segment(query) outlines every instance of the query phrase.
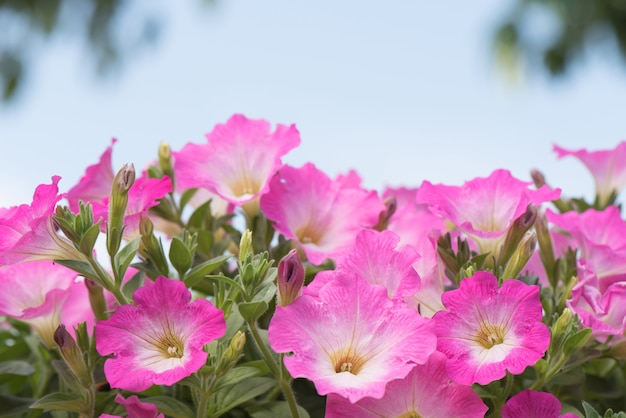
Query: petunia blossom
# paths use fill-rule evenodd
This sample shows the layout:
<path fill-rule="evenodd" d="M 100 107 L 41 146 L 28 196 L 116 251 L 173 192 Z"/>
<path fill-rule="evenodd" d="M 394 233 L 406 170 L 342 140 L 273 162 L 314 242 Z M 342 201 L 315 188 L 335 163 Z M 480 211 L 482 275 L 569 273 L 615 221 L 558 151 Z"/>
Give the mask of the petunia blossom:
<path fill-rule="evenodd" d="M 386 417 L 393 418 L 410 417 L 433 418 L 483 418 L 488 408 L 470 386 L 460 385 L 451 381 L 446 372 L 446 356 L 439 352 L 434 352 L 429 358 L 427 363 L 423 365 L 416 365 L 405 378 L 391 381 L 387 386 L 384 396 L 380 399 L 364 398 L 354 403 L 345 398 L 335 394 L 330 394 L 327 400 L 325 418 L 341 418 L 345 417 L 374 418 Z"/>
<path fill-rule="evenodd" d="M 163 413 L 159 413 L 155 404 L 140 401 L 136 395 L 129 396 L 128 398 L 124 398 L 122 394 L 118 393 L 115 398 L 115 402 L 125 407 L 128 418 L 163 418 L 165 417 Z M 99 418 L 121 418 L 119 415 L 102 414 Z"/>
<path fill-rule="evenodd" d="M 604 207 L 611 202 L 608 201 L 613 193 L 618 194 L 626 185 L 626 141 L 621 141 L 614 149 L 606 150 L 601 150 L 590 152 L 585 149 L 573 150 L 567 150 L 554 144 L 554 150 L 560 159 L 567 156 L 572 156 L 580 160 L 587 168 L 593 176 L 595 183 L 596 192 L 600 206 Z"/>
<path fill-rule="evenodd" d="M 270 191 L 261 197 L 260 206 L 262 211 L 268 219 L 274 221 L 276 230 L 297 242 L 313 264 L 320 264 L 327 258 L 338 258 L 346 254 L 355 241 L 356 236 L 362 229 L 371 228 L 377 224 L 379 215 L 384 210 L 384 206 L 375 191 L 368 191 L 356 185 L 354 179 L 347 181 L 341 178 L 334 181 L 312 164 L 308 163 L 298 169 L 285 164 L 270 183 Z"/>
<path fill-rule="evenodd" d="M 389 381 L 405 377 L 416 364 L 424 364 L 436 348 L 436 340 L 430 320 L 421 317 L 412 309 L 403 304 L 390 300 L 384 287 L 370 284 L 357 276 L 350 276 L 338 272 L 334 280 L 329 281 L 314 295 L 305 290 L 301 296 L 288 306 L 278 307 L 270 323 L 268 333 L 270 345 L 276 353 L 287 353 L 284 359 L 285 366 L 293 377 L 303 377 L 313 381 L 319 395 L 334 393 L 355 402 L 365 397 L 381 398 Z"/>
<path fill-rule="evenodd" d="M 162 277 L 158 277 L 155 282 L 148 281 L 144 286 L 136 290 L 133 296 L 134 305 L 124 305 L 119 307 L 108 320 L 100 321 L 96 324 L 96 347 L 101 356 L 114 355 L 106 360 L 104 367 L 105 376 L 112 387 L 137 392 L 145 390 L 154 384 L 171 385 L 199 370 L 206 363 L 207 353 L 202 349 L 204 345 L 224 335 L 225 331 L 224 313 L 205 299 L 195 299 L 191 304 L 191 294 L 183 282 Z"/>
<path fill-rule="evenodd" d="M 480 253 L 490 252 L 496 256 L 509 228 L 518 217 L 524 214 L 529 204 L 537 205 L 557 199 L 560 195 L 560 189 L 551 189 L 545 185 L 536 191 L 529 188 L 532 182 L 524 182 L 513 177 L 509 171 L 500 169 L 493 172 L 488 178 L 476 178 L 460 186 L 434 185 L 425 180 L 418 190 L 416 199 L 417 203 L 429 205 L 431 211 L 441 217 L 450 221 L 461 231 L 468 235 L 477 245 Z"/>
<path fill-rule="evenodd" d="M 0 286 L 3 290 L 0 294 L 0 315 L 5 315 L 27 323 L 35 329 L 47 346 L 54 346 L 53 333 L 61 323 L 62 310 L 64 303 L 70 296 L 74 287 L 81 288 L 83 283 L 74 283 L 78 273 L 49 261 L 35 261 L 33 262 L 21 263 L 0 267 Z M 73 322 L 67 327 L 77 324 Z"/>
<path fill-rule="evenodd" d="M 211 133 L 206 135 L 207 143 L 203 144 L 187 143 L 180 152 L 173 152 L 178 187 L 182 189 L 195 188 L 205 188 L 217 194 L 224 199 L 238 206 L 257 198 L 267 191 L 269 180 L 281 166 L 281 157 L 300 144 L 300 137 L 295 125 L 289 126 L 278 124 L 274 132 L 270 132 L 270 124 L 264 120 L 249 119 L 240 114 L 235 114 L 224 124 L 218 124 Z"/>
<path fill-rule="evenodd" d="M 67 201 L 70 209 L 73 213 L 78 213 L 79 207 L 79 201 L 86 203 L 98 203 L 110 195 L 113 181 L 115 175 L 113 171 L 112 160 L 112 154 L 113 146 L 118 140 L 112 139 L 111 144 L 100 157 L 99 162 L 88 167 L 83 176 L 76 185 L 71 188 L 65 195 Z"/>
<path fill-rule="evenodd" d="M 52 176 L 52 184 L 41 184 L 36 188 L 31 205 L 25 204 L 8 208 L 0 208 L 0 265 L 17 263 L 25 261 L 46 260 L 85 260 L 84 256 L 80 253 L 68 239 L 58 234 L 54 225 L 52 218 L 56 204 L 62 197 L 58 192 L 59 176 Z"/>
<path fill-rule="evenodd" d="M 550 333 L 546 325 L 542 323 L 542 307 L 539 296 L 539 286 L 526 284 L 517 280 L 507 280 L 498 289 L 498 279 L 490 272 L 478 271 L 472 277 L 462 280 L 458 289 L 445 292 L 442 297 L 442 301 L 447 310 L 436 312 L 433 318 L 438 339 L 437 349 L 448 357 L 447 369 L 451 379 L 460 384 L 470 385 L 474 383 L 486 384 L 504 377 L 508 371 L 513 374 L 521 374 L 527 366 L 533 366 L 544 354 L 550 343 Z"/>
<path fill-rule="evenodd" d="M 561 404 L 557 397 L 550 393 L 534 391 L 527 389 L 511 397 L 502 408 L 501 413 L 502 418 L 578 418 L 578 414 L 570 413 L 560 414 L 562 409 Z"/>

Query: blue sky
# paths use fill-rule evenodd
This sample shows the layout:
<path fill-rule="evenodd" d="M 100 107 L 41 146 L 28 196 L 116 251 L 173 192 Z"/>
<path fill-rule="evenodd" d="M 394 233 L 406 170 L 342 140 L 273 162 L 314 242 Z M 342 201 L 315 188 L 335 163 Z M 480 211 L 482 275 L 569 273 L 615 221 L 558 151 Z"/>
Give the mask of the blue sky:
<path fill-rule="evenodd" d="M 70 189 L 115 137 L 114 164 L 134 163 L 139 169 L 155 157 L 159 141 L 166 140 L 176 151 L 188 142 L 204 142 L 204 134 L 236 112 L 282 124 L 297 124 L 303 144 L 284 159 L 296 167 L 310 160 L 331 175 L 356 168 L 367 187 L 417 186 L 425 179 L 454 185 L 505 167 L 524 180 L 532 167 L 544 171 L 552 185 L 562 187 L 566 194 L 591 196 L 593 184 L 590 176 L 576 160 L 557 160 L 551 149 L 554 142 L 567 148 L 609 149 L 626 138 L 626 69 L 605 51 L 589 54 L 568 79 L 553 83 L 540 73 L 529 73 L 516 84 L 510 84 L 496 68 L 491 49 L 492 30 L 507 10 L 508 1 L 478 0 L 470 3 L 413 1 L 369 2 L 222 1 L 209 9 L 192 0 L 177 2 L 139 2 L 165 24 L 159 43 L 136 54 L 118 75 L 101 80 L 94 75 L 85 47 L 58 35 L 37 58 L 23 93 L 13 105 L 0 107 L 0 182 L 0 207 L 30 202 L 34 188 L 55 174 L 62 175 L 61 190 Z M 119 25 L 132 31 L 134 14 L 130 13 Z"/>

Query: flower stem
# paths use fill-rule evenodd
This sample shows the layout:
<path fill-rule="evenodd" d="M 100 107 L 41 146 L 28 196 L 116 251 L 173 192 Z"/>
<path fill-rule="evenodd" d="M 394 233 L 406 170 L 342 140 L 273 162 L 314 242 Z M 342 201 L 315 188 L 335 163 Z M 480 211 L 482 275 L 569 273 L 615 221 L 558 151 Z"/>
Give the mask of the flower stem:
<path fill-rule="evenodd" d="M 250 322 L 246 324 L 256 344 L 263 356 L 265 361 L 272 372 L 277 379 L 286 401 L 287 401 L 291 414 L 293 418 L 299 418 L 299 414 L 294 394 L 290 385 L 290 379 L 288 373 L 283 373 L 282 355 L 281 358 L 280 365 L 276 362 L 272 354 L 264 342 L 258 330 L 256 322 Z"/>

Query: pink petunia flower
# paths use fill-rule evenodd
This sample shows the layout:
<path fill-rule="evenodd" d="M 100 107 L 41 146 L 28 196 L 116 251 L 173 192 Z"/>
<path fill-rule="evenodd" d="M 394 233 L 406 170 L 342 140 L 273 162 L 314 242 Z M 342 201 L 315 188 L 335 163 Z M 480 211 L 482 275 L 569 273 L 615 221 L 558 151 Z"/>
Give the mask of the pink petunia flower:
<path fill-rule="evenodd" d="M 590 152 L 585 149 L 573 151 L 564 149 L 554 144 L 554 150 L 560 159 L 567 156 L 572 156 L 580 160 L 588 169 L 594 178 L 598 201 L 602 208 L 606 206 L 612 193 L 619 193 L 626 185 L 626 141 L 622 141 L 613 150 L 603 150 Z"/>
<path fill-rule="evenodd" d="M 544 392 L 539 392 L 531 390 L 525 390 L 510 398 L 503 407 L 501 411 L 502 418 L 578 418 L 578 415 L 574 413 L 568 413 L 560 415 L 562 407 L 560 401 L 553 394 Z"/>
<path fill-rule="evenodd" d="M 300 144 L 300 137 L 295 125 L 287 126 L 278 124 L 274 132 L 270 132 L 270 125 L 267 121 L 248 119 L 243 115 L 235 114 L 224 124 L 218 124 L 211 133 L 206 135 L 207 144 L 186 144 L 181 151 L 173 153 L 178 186 L 183 189 L 194 188 L 205 188 L 217 194 L 226 200 L 238 206 L 255 199 L 267 191 L 269 180 L 281 166 L 281 157 Z"/>
<path fill-rule="evenodd" d="M 119 307 L 108 320 L 100 321 L 96 324 L 96 348 L 103 357 L 113 353 L 113 357 L 106 360 L 104 367 L 105 375 L 111 387 L 140 392 L 155 384 L 171 385 L 199 370 L 206 362 L 207 355 L 202 346 L 224 335 L 225 331 L 224 313 L 205 299 L 197 299 L 190 303 L 191 293 L 182 282 L 159 276 L 155 282 L 148 281 L 144 286 L 135 291 L 133 298 L 135 305 L 124 305 Z"/>
<path fill-rule="evenodd" d="M 460 384 L 470 385 L 474 383 L 486 384 L 504 377 L 507 370 L 513 374 L 521 374 L 527 366 L 533 366 L 544 354 L 550 343 L 550 334 L 546 325 L 542 323 L 542 308 L 539 296 L 539 287 L 528 285 L 518 280 L 507 280 L 498 289 L 498 279 L 490 272 L 478 271 L 471 277 L 461 281 L 460 288 L 443 294 L 442 301 L 447 310 L 437 312 L 433 317 L 438 340 L 437 349 L 448 357 L 447 370 L 452 380 Z"/>
<path fill-rule="evenodd" d="M 391 381 L 387 386 L 384 396 L 380 399 L 364 398 L 354 403 L 336 394 L 330 394 L 327 399 L 325 417 L 330 418 L 356 417 L 361 418 L 397 417 L 448 418 L 483 418 L 488 408 L 470 386 L 460 385 L 450 381 L 445 369 L 446 357 L 442 353 L 434 352 L 429 358 L 428 362 L 423 365 L 416 365 L 405 378 Z"/>
<path fill-rule="evenodd" d="M 53 223 L 52 217 L 56 204 L 62 197 L 58 193 L 59 176 L 52 176 L 52 184 L 42 184 L 36 188 L 31 205 L 25 204 L 8 208 L 0 208 L 0 265 L 12 264 L 25 261 L 46 260 L 78 260 L 85 261 L 84 257 L 73 245 L 68 239 L 58 234 Z"/>
<path fill-rule="evenodd" d="M 75 283 L 77 273 L 62 266 L 54 264 L 50 261 L 36 261 L 25 263 L 21 263 L 0 267 L 0 289 L 0 315 L 5 315 L 27 323 L 35 329 L 46 345 L 50 347 L 54 346 L 53 334 L 62 321 L 62 308 L 74 288 L 80 289 L 83 283 Z M 67 325 L 70 327 L 77 324 L 77 321 Z"/>
<path fill-rule="evenodd" d="M 554 213 L 548 209 L 546 213 L 547 219 L 567 234 L 567 240 L 570 246 L 578 249 L 580 259 L 583 260 L 588 269 L 592 269 L 599 281 L 599 288 L 601 292 L 607 289 L 612 283 L 626 280 L 626 223 L 621 217 L 619 209 L 613 205 L 601 211 L 590 209 L 582 213 L 572 211 L 561 214 Z"/>
<path fill-rule="evenodd" d="M 148 216 L 149 209 L 159 204 L 159 200 L 172 191 L 172 184 L 170 178 L 166 176 L 159 178 L 149 178 L 144 175 L 136 180 L 128 191 L 128 202 L 124 219 L 124 239 L 131 240 L 139 236 L 139 224 L 142 216 Z M 94 219 L 102 218 L 105 222 L 102 223 L 102 228 L 105 229 L 105 223 L 108 219 L 109 213 L 109 197 L 102 199 L 102 203 L 93 203 L 93 209 Z"/>
<path fill-rule="evenodd" d="M 496 170 L 488 178 L 476 178 L 459 187 L 455 186 L 434 185 L 426 180 L 417 191 L 417 204 L 428 204 L 432 212 L 443 218 L 452 222 L 458 229 L 466 234 L 476 242 L 480 253 L 490 252 L 496 256 L 509 228 L 517 218 L 525 212 L 529 204 L 536 205 L 557 199 L 561 193 L 559 189 L 551 189 L 545 185 L 536 191 L 529 188 L 532 182 L 526 182 L 516 179 L 506 170 Z"/>
<path fill-rule="evenodd" d="M 115 173 L 113 172 L 112 159 L 112 154 L 113 146 L 118 140 L 112 139 L 111 144 L 100 157 L 99 162 L 88 167 L 80 181 L 66 193 L 65 197 L 72 212 L 78 213 L 79 207 L 79 201 L 86 203 L 101 203 L 104 199 L 110 195 Z"/>
<path fill-rule="evenodd" d="M 404 378 L 416 364 L 424 364 L 435 349 L 436 341 L 430 320 L 422 318 L 414 310 L 388 299 L 386 288 L 369 284 L 359 277 L 338 273 L 334 280 L 330 280 L 314 295 L 305 290 L 301 296 L 288 306 L 278 307 L 270 323 L 268 334 L 270 345 L 276 353 L 289 353 L 284 359 L 285 366 L 293 377 L 304 377 L 314 382 L 318 393 L 322 395 L 333 393 L 348 398 L 351 403 L 365 397 L 380 398 L 384 395 L 386 383 L 394 379 Z"/>
<path fill-rule="evenodd" d="M 125 407 L 129 418 L 163 418 L 165 417 L 163 413 L 159 413 L 157 408 L 154 404 L 146 402 L 141 402 L 136 395 L 129 396 L 128 398 L 124 398 L 119 392 L 115 398 L 115 402 Z M 120 416 L 107 414 L 103 414 L 98 418 L 121 418 Z"/>
<path fill-rule="evenodd" d="M 355 273 L 369 283 L 381 285 L 387 288 L 389 298 L 396 298 L 400 300 L 413 295 L 420 286 L 420 279 L 412 264 L 419 258 L 414 248 L 407 246 L 397 248 L 400 238 L 394 232 L 386 231 L 363 230 L 357 235 L 355 243 L 347 255 L 337 261 L 337 269 Z"/>
<path fill-rule="evenodd" d="M 374 191 L 367 191 L 355 185 L 354 180 L 346 181 L 342 178 L 332 181 L 326 174 L 319 170 L 310 162 L 299 168 L 295 168 L 285 165 L 270 182 L 270 191 L 261 197 L 260 206 L 265 216 L 275 222 L 276 230 L 299 244 L 312 264 L 320 264 L 327 258 L 338 258 L 344 255 L 354 243 L 356 236 L 362 229 L 371 228 L 377 224 L 379 214 L 385 207 Z"/>

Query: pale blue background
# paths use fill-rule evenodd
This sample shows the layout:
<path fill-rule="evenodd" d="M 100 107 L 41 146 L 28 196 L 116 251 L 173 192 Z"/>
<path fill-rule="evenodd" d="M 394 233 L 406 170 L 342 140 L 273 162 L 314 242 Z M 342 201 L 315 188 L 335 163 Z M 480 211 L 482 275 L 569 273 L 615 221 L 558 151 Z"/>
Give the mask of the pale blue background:
<path fill-rule="evenodd" d="M 378 188 L 388 185 L 418 186 L 423 179 L 455 185 L 503 166 L 525 180 L 531 167 L 542 168 L 551 183 L 570 195 L 592 195 L 592 179 L 575 160 L 557 160 L 551 149 L 554 143 L 571 148 L 610 149 L 626 137 L 626 70 L 605 49 L 588 55 L 568 79 L 554 83 L 540 73 L 527 73 L 512 85 L 496 68 L 491 46 L 492 32 L 509 7 L 509 1 L 483 0 L 470 2 L 444 1 L 260 1 L 226 0 L 209 9 L 193 1 L 167 2 L 139 2 L 166 23 L 159 44 L 136 55 L 119 76 L 103 80 L 95 77 L 85 47 L 59 35 L 38 57 L 24 92 L 13 105 L 0 107 L 0 207 L 30 202 L 34 187 L 56 174 L 62 175 L 61 189 L 65 191 L 78 181 L 86 166 L 95 162 L 114 136 L 119 140 L 114 152 L 115 167 L 131 161 L 139 168 L 155 157 L 160 140 L 168 141 L 176 151 L 188 142 L 204 142 L 204 134 L 236 112 L 275 123 L 296 124 L 302 135 L 302 145 L 284 159 L 298 166 L 309 160 L 332 175 L 354 168 L 361 174 L 367 187 Z M 132 12 L 119 25 L 133 31 Z M 537 21 L 537 33 L 550 32 L 550 26 Z"/>

